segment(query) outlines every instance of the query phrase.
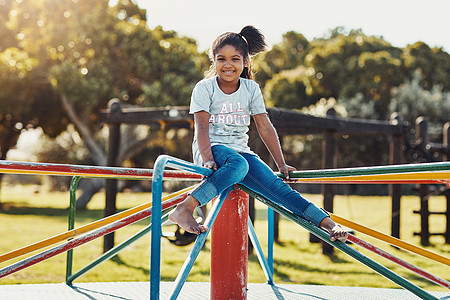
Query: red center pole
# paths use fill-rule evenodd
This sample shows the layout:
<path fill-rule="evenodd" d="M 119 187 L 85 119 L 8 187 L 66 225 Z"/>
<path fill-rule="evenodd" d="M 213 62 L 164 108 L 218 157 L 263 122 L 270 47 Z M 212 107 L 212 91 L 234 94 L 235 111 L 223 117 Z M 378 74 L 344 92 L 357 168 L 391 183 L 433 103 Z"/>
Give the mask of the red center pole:
<path fill-rule="evenodd" d="M 249 195 L 236 187 L 236 191 L 230 192 L 221 209 L 219 214 L 216 219 L 212 228 L 211 243 L 211 295 L 210 299 L 247 299 L 247 276 L 248 254 L 248 225 Z"/>

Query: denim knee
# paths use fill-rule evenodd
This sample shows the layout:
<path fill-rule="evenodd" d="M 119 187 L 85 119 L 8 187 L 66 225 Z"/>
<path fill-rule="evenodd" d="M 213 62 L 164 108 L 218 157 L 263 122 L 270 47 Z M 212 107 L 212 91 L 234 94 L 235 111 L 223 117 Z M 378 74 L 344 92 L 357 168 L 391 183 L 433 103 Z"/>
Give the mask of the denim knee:
<path fill-rule="evenodd" d="M 249 166 L 247 160 L 239 153 L 225 146 L 221 145 L 216 145 L 211 148 L 216 162 L 219 167 L 217 171 L 212 174 L 209 178 L 214 182 L 215 180 L 219 185 L 225 180 L 229 186 L 240 181 L 245 177 L 249 170 Z"/>
<path fill-rule="evenodd" d="M 213 174 L 205 179 L 191 194 L 203 205 L 211 200 L 222 192 L 236 183 L 241 181 L 248 173 L 249 167 L 247 160 L 238 153 L 224 146 L 214 146 L 212 149 L 215 160 L 219 167 Z"/>
<path fill-rule="evenodd" d="M 233 155 L 228 158 L 223 166 L 227 166 L 227 173 L 231 176 L 232 176 L 235 182 L 234 183 L 240 182 L 240 181 L 244 179 L 247 174 L 249 170 L 249 165 L 247 161 L 242 155 L 238 154 L 234 155 Z"/>

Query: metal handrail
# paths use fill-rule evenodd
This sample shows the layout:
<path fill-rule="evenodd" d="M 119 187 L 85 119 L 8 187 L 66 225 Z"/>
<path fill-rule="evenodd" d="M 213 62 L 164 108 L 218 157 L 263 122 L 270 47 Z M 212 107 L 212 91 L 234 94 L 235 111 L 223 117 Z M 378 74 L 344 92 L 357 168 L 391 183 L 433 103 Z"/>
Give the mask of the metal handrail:
<path fill-rule="evenodd" d="M 212 174 L 213 170 L 202 167 L 196 165 L 167 155 L 161 155 L 156 159 L 154 166 L 154 171 L 152 181 L 152 212 L 151 221 L 153 228 L 151 234 L 150 272 L 150 299 L 159 299 L 160 289 L 160 271 L 161 249 L 161 208 L 163 185 L 163 181 L 164 171 L 166 166 L 183 170 L 197 173 L 204 176 L 208 176 Z"/>
<path fill-rule="evenodd" d="M 64 175 L 73 175 L 71 186 L 71 203 L 70 210 L 74 217 L 75 212 L 74 207 L 75 192 L 79 179 L 85 177 L 144 179 L 152 179 L 152 194 L 153 198 L 151 210 L 151 223 L 153 227 L 151 241 L 150 295 L 152 299 L 159 299 L 160 265 L 161 251 L 162 177 L 192 180 L 197 180 L 210 175 L 212 170 L 197 166 L 191 163 L 167 155 L 163 155 L 157 158 L 154 170 L 144 169 L 81 166 L 54 164 L 0 161 L 0 173 L 33 174 Z M 444 182 L 450 178 L 450 163 L 428 163 L 430 164 L 396 165 L 377 167 L 369 167 L 311 171 L 293 172 L 290 178 L 318 178 L 325 176 L 329 178 L 360 176 L 371 176 L 381 172 L 385 174 L 396 174 L 400 176 L 389 178 L 393 180 L 408 180 L 410 176 L 405 179 L 397 179 L 407 174 L 419 172 L 425 181 L 430 176 L 434 181 L 437 172 L 440 176 L 445 175 Z M 333 242 L 329 241 L 328 234 L 322 229 L 312 225 L 243 186 L 241 188 L 270 207 L 281 213 L 327 242 L 383 275 L 408 290 L 425 299 L 436 299 L 435 297 L 389 270 L 363 255 L 352 248 L 338 241 Z M 60 253 L 79 244 L 82 238 L 78 238 L 56 247 Z M 147 214 L 151 209 L 147 208 L 126 218 L 130 222 Z M 97 237 L 102 236 L 105 231 L 110 232 L 121 227 L 114 224 L 97 231 Z M 68 263 L 66 279 L 71 279 L 71 267 Z M 69 218 L 69 230 L 73 229 L 74 219 Z M 175 168 L 183 171 L 164 171 L 165 167 Z M 199 235 L 206 239 L 207 233 Z M 33 258 L 27 260 L 31 262 Z"/>

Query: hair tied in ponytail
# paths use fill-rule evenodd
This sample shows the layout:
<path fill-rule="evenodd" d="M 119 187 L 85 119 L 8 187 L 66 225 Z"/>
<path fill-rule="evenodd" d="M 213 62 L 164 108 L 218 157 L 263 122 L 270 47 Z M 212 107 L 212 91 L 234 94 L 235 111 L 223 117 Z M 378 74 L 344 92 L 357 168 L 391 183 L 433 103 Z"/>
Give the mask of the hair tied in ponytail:
<path fill-rule="evenodd" d="M 241 37 L 248 46 L 248 41 L 247 40 L 241 33 L 237 33 L 239 37 Z"/>

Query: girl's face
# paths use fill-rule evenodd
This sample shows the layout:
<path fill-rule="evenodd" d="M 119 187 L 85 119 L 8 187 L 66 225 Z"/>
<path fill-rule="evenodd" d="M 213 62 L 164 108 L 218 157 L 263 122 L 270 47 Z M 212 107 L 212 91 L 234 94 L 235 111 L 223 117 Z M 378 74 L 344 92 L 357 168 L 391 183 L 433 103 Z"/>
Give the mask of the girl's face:
<path fill-rule="evenodd" d="M 243 70 L 247 65 L 247 61 L 244 61 L 244 59 L 240 52 L 238 52 L 234 46 L 228 45 L 221 47 L 215 56 L 214 60 L 215 70 L 219 77 L 219 81 L 222 81 L 222 83 L 233 84 L 238 84 L 239 78 Z"/>

